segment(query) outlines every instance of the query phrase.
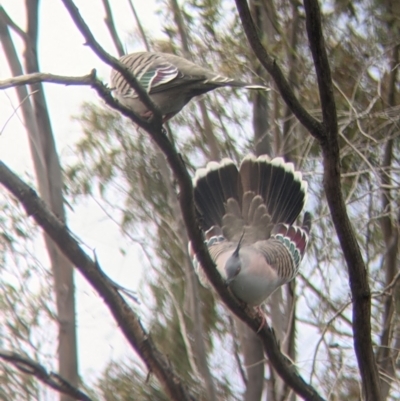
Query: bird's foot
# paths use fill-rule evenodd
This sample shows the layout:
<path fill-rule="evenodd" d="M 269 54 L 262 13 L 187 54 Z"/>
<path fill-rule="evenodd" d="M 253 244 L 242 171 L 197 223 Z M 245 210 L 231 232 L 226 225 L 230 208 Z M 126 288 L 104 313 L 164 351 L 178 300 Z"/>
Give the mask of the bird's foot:
<path fill-rule="evenodd" d="M 256 332 L 257 335 L 267 323 L 267 319 L 265 314 L 263 310 L 262 309 L 261 305 L 253 307 L 246 304 L 244 304 L 244 306 L 247 312 L 248 313 L 254 318 L 259 318 L 261 319 L 261 323 L 258 328 Z M 243 301 L 238 300 L 242 303 Z"/>
<path fill-rule="evenodd" d="M 146 120 L 150 120 L 153 116 L 153 112 L 149 110 L 145 111 L 145 112 L 141 114 L 141 117 Z"/>

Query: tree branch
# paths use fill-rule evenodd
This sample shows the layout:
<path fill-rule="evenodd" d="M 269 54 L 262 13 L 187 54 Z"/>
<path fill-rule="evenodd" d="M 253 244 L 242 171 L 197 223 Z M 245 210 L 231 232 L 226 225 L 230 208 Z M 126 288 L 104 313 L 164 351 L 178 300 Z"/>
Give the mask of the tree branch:
<path fill-rule="evenodd" d="M 125 65 L 105 51 L 96 40 L 90 30 L 86 23 L 80 14 L 78 9 L 72 0 L 61 0 L 64 4 L 75 24 L 84 37 L 87 43 L 97 56 L 103 61 L 119 72 L 137 93 L 140 99 L 149 110 L 153 113 L 153 117 L 150 119 L 149 123 L 157 127 L 161 128 L 162 124 L 162 116 L 160 110 L 156 107 L 143 87 L 139 83 L 136 78 Z"/>
<path fill-rule="evenodd" d="M 380 220 L 381 228 L 386 247 L 385 266 L 386 283 L 389 288 L 393 282 L 397 283 L 395 279 L 398 268 L 398 254 L 399 232 L 398 221 L 394 221 L 393 216 L 393 194 L 390 188 L 392 184 L 394 149 L 394 138 L 389 138 L 385 145 L 384 154 L 382 162 L 381 180 L 382 192 L 381 202 L 383 215 Z M 381 370 L 388 376 L 389 380 L 381 380 L 381 390 L 382 398 L 386 399 L 390 391 L 392 380 L 391 378 L 395 376 L 395 362 L 399 352 L 393 349 L 390 345 L 396 325 L 396 319 L 392 318 L 396 311 L 396 297 L 392 294 L 384 300 L 384 314 L 382 327 L 382 331 L 380 337 L 380 347 L 377 353 L 377 360 Z M 395 45 L 392 51 L 392 57 L 390 68 L 387 100 L 387 104 L 392 107 L 396 106 L 396 90 L 398 71 L 398 66 L 400 55 L 400 45 Z"/>
<path fill-rule="evenodd" d="M 97 262 L 91 259 L 82 249 L 77 241 L 70 232 L 67 226 L 51 213 L 45 203 L 41 200 L 33 189 L 26 184 L 7 167 L 4 163 L 0 162 L 0 181 L 23 205 L 27 214 L 33 218 L 53 240 L 64 254 L 77 268 L 104 300 L 128 341 L 147 365 L 149 371 L 154 373 L 162 384 L 171 398 L 178 401 L 188 400 L 195 400 L 173 370 L 165 356 L 158 351 L 149 334 L 145 332 L 139 319 L 119 293 L 117 289 L 102 271 Z"/>
<path fill-rule="evenodd" d="M 318 2 L 314 0 L 304 0 L 304 5 L 306 12 L 306 25 L 309 42 L 316 72 L 322 112 L 323 120 L 325 127 L 328 131 L 328 134 L 334 135 L 338 125 L 337 120 L 337 116 L 336 105 L 333 92 L 333 86 L 330 65 L 326 51 L 324 37 L 323 37 L 321 17 Z M 333 132 L 329 132 L 331 129 Z"/>
<path fill-rule="evenodd" d="M 323 140 L 324 136 L 323 126 L 320 122 L 312 117 L 304 108 L 294 94 L 288 82 L 282 72 L 275 59 L 272 58 L 266 50 L 260 40 L 248 6 L 247 0 L 235 0 L 236 4 L 242 24 L 248 40 L 253 50 L 260 62 L 273 78 L 277 86 L 282 97 L 289 108 L 307 130 L 318 140 Z"/>
<path fill-rule="evenodd" d="M 142 125 L 166 155 L 168 162 L 178 180 L 180 191 L 179 201 L 188 233 L 198 259 L 204 268 L 209 279 L 222 299 L 235 314 L 256 332 L 261 324 L 261 318 L 253 316 L 253 310 L 245 311 L 227 290 L 209 255 L 208 251 L 203 241 L 202 234 L 195 215 L 192 182 L 181 157 L 176 152 L 173 146 L 165 135 L 154 129 L 153 125 L 147 123 Z M 30 80 L 35 81 L 42 79 L 43 82 L 50 82 L 60 84 L 68 84 L 89 85 L 94 88 L 107 104 L 139 124 L 144 123 L 131 110 L 124 107 L 112 97 L 108 88 L 99 80 L 95 76 L 95 72 L 93 69 L 92 74 L 81 77 L 66 77 L 43 73 L 31 74 L 29 76 L 12 78 L 4 81 L 0 81 L 0 88 L 27 84 Z M 280 350 L 273 331 L 270 327 L 265 326 L 259 334 L 262 339 L 265 351 L 274 367 L 286 382 L 299 394 L 310 400 L 323 400 L 312 387 L 306 384 L 302 378 L 290 367 Z M 63 247 L 52 237 L 69 259 L 70 255 L 65 252 Z M 47 230 L 40 222 L 36 220 L 43 229 Z M 0 182 L 4 182 L 0 175 Z M 1 176 L 2 168 L 0 168 Z M 74 260 L 70 259 L 74 264 Z M 15 196 L 19 197 L 13 192 Z"/>
<path fill-rule="evenodd" d="M 84 86 L 91 86 L 96 78 L 96 71 L 92 70 L 91 74 L 80 76 L 72 77 L 74 76 L 63 76 L 46 73 L 35 73 L 18 76 L 10 78 L 4 80 L 0 80 L 0 89 L 6 89 L 17 86 L 25 85 L 29 85 L 41 82 L 69 85 Z"/>
<path fill-rule="evenodd" d="M 135 8 L 133 3 L 132 0 L 128 0 L 129 5 L 134 17 L 137 27 L 139 30 L 141 38 L 145 47 L 147 51 L 150 51 L 150 46 L 148 41 L 144 30 L 142 25 Z"/>
<path fill-rule="evenodd" d="M 380 400 L 378 372 L 372 348 L 370 316 L 371 302 L 371 297 L 365 265 L 349 219 L 342 194 L 340 176 L 340 156 L 338 139 L 337 116 L 329 64 L 324 43 L 318 0 L 304 0 L 308 37 L 315 64 L 323 116 L 323 124 L 315 120 L 304 110 L 295 97 L 277 64 L 266 51 L 260 41 L 249 11 L 246 0 L 236 0 L 236 4 L 248 39 L 254 51 L 262 64 L 274 79 L 283 98 L 289 107 L 299 120 L 320 143 L 323 151 L 324 161 L 324 186 L 332 217 L 343 252 L 347 263 L 353 300 L 353 322 L 354 344 L 365 394 L 367 400 Z"/>
<path fill-rule="evenodd" d="M 377 401 L 381 400 L 379 377 L 372 346 L 371 331 L 371 295 L 368 280 L 367 272 L 353 228 L 347 213 L 341 186 L 340 163 L 340 153 L 338 139 L 338 130 L 336 109 L 329 63 L 326 51 L 322 30 L 321 15 L 318 0 L 304 0 L 308 38 L 315 65 L 322 108 L 323 122 L 326 135 L 321 138 L 320 143 L 323 151 L 324 163 L 324 187 L 333 222 L 341 245 L 348 268 L 350 285 L 353 303 L 353 322 L 354 346 L 362 381 L 365 399 L 369 401 Z"/>
<path fill-rule="evenodd" d="M 18 369 L 24 373 L 29 374 L 34 376 L 42 382 L 57 391 L 77 400 L 84 401 L 92 401 L 91 398 L 77 388 L 72 385 L 58 374 L 54 372 L 49 372 L 41 365 L 35 361 L 16 353 L 0 349 L 0 358 L 13 364 Z"/>
<path fill-rule="evenodd" d="M 117 110 L 144 129 L 147 130 L 154 128 L 152 123 L 142 119 L 136 114 L 133 111 L 119 103 L 111 94 L 111 90 L 96 77 L 96 71 L 94 68 L 89 75 L 75 77 L 63 76 L 46 73 L 35 73 L 18 76 L 4 80 L 0 80 L 0 89 L 5 89 L 13 87 L 36 83 L 39 82 L 45 82 L 66 85 L 77 85 L 82 86 L 86 85 L 91 87 L 96 90 L 100 97 L 111 107 Z"/>
<path fill-rule="evenodd" d="M 119 38 L 115 25 L 113 17 L 111 8 L 108 0 L 103 0 L 103 4 L 106 12 L 105 23 L 110 33 L 110 35 L 117 50 L 119 57 L 122 57 L 125 53 L 123 46 Z"/>
<path fill-rule="evenodd" d="M 11 18 L 5 10 L 3 6 L 0 5 L 0 13 L 3 17 L 6 24 L 8 26 L 15 32 L 25 41 L 27 40 L 27 35 Z"/>

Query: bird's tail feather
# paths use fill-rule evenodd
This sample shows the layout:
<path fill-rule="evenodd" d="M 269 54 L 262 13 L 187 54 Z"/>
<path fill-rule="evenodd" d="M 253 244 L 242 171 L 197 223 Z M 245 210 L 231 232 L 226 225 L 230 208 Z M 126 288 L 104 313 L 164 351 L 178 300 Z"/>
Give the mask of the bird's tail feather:
<path fill-rule="evenodd" d="M 222 227 L 222 219 L 226 212 L 225 205 L 228 199 L 234 199 L 239 201 L 240 186 L 239 173 L 236 166 L 232 160 L 228 159 L 223 159 L 220 163 L 212 162 L 208 163 L 206 168 L 198 169 L 193 181 L 195 202 L 197 210 L 200 214 L 200 218 L 203 230 L 207 230 L 216 225 Z"/>
<path fill-rule="evenodd" d="M 275 158 L 271 160 L 268 156 L 261 156 L 257 158 L 252 155 L 248 155 L 242 162 L 240 168 L 240 174 L 244 193 L 251 191 L 261 196 L 266 204 L 268 212 L 273 223 L 283 223 L 292 224 L 303 208 L 306 200 L 307 188 L 307 182 L 303 180 L 300 172 L 295 171 L 292 163 L 287 163 L 281 158 Z"/>
<path fill-rule="evenodd" d="M 259 90 L 268 91 L 271 89 L 270 88 L 263 85 L 255 84 L 251 84 L 230 78 L 220 75 L 216 75 L 202 82 L 204 84 L 209 84 L 216 87 L 221 87 L 228 86 L 236 88 L 243 88 L 251 90 Z"/>
<path fill-rule="evenodd" d="M 231 159 L 223 159 L 220 163 L 212 162 L 208 164 L 206 168 L 197 171 L 194 181 L 194 192 L 196 207 L 201 217 L 202 228 L 206 231 L 215 226 L 223 227 L 224 235 L 230 240 L 235 240 L 246 230 L 245 242 L 268 238 L 274 226 L 278 224 L 290 226 L 295 220 L 303 209 L 306 200 L 307 184 L 303 179 L 300 172 L 295 171 L 292 163 L 287 163 L 281 158 L 270 159 L 266 156 L 256 157 L 250 154 L 242 161 L 239 170 Z M 311 219 L 308 215 L 306 227 L 310 225 Z M 304 228 L 304 233 L 308 230 Z"/>

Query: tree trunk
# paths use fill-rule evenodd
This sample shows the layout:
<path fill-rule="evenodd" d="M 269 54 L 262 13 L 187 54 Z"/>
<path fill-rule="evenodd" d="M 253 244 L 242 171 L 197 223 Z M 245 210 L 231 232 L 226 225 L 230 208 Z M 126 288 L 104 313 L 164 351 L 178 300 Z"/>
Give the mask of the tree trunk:
<path fill-rule="evenodd" d="M 65 215 L 62 192 L 62 175 L 53 135 L 42 84 L 30 85 L 30 93 L 26 87 L 21 86 L 16 89 L 27 130 L 31 152 L 40 194 L 54 214 L 65 223 Z M 59 374 L 74 386 L 78 385 L 76 331 L 73 271 L 73 267 L 49 237 L 45 235 L 45 241 L 54 277 L 54 288 L 56 297 L 57 315 L 59 327 L 59 341 L 58 352 Z M 39 15 L 38 10 L 39 2 L 28 0 L 26 4 L 28 26 L 26 38 L 25 65 L 26 73 L 39 72 L 37 53 L 38 19 Z M 10 36 L 4 15 L 0 15 L 1 39 L 13 76 L 22 75 L 24 72 Z M 60 399 L 64 401 L 73 401 L 70 397 L 61 394 Z"/>

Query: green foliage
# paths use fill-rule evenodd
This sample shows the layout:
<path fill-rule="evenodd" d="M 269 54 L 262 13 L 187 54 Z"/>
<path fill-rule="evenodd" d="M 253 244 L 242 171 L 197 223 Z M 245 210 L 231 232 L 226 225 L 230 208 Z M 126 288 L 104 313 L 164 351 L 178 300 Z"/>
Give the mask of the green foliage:
<path fill-rule="evenodd" d="M 134 401 L 138 400 L 145 401 L 166 401 L 170 398 L 167 397 L 155 378 L 151 375 L 149 375 L 134 361 L 128 362 L 114 362 L 109 364 L 104 373 L 104 377 L 99 381 L 98 388 L 104 399 L 110 401 Z M 136 384 L 141 382 L 141 386 Z"/>

